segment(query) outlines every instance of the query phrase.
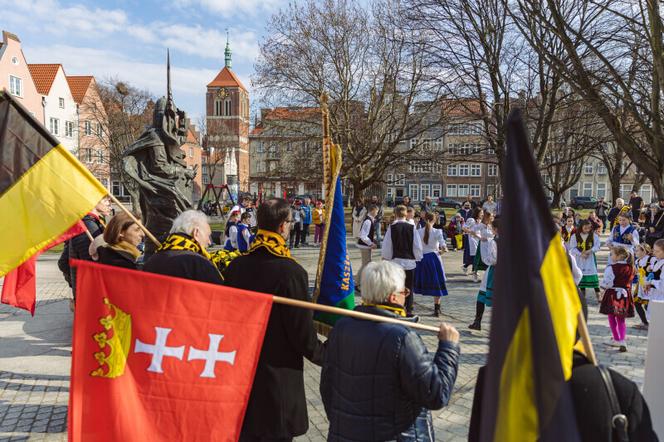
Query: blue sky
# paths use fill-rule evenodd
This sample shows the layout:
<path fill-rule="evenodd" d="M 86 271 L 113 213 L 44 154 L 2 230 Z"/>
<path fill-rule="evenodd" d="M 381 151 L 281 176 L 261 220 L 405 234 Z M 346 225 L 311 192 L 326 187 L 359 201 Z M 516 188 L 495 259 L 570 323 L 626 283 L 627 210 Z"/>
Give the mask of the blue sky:
<path fill-rule="evenodd" d="M 223 66 L 227 28 L 230 33 L 230 41 L 233 52 L 233 69 L 248 89 L 258 51 L 258 45 L 265 32 L 265 25 L 271 14 L 287 4 L 284 0 L 120 0 L 116 1 L 56 0 L 0 0 L 0 28 L 17 34 L 21 40 L 28 63 L 62 63 L 68 75 L 93 75 L 99 80 L 116 77 L 160 96 L 165 94 L 166 82 L 165 68 L 166 48 L 170 48 L 171 56 L 173 92 L 177 105 L 191 115 L 194 122 L 204 113 L 204 100 L 205 88 Z"/>

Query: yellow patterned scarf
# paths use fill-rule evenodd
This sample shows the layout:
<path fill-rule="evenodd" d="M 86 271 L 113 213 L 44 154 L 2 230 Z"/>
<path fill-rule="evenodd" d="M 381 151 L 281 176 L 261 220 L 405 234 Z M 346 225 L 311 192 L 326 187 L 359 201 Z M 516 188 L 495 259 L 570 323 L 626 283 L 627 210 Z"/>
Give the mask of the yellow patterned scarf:
<path fill-rule="evenodd" d="M 293 259 L 283 237 L 275 232 L 259 229 L 248 253 L 251 253 L 261 248 L 265 248 L 270 253 L 278 257 Z"/>
<path fill-rule="evenodd" d="M 375 304 L 367 303 L 363 302 L 362 305 L 365 306 L 374 307 L 394 313 L 401 317 L 405 317 L 407 316 L 404 308 L 392 305 L 379 304 Z"/>
<path fill-rule="evenodd" d="M 196 241 L 192 238 L 190 236 L 179 233 L 174 233 L 169 235 L 159 248 L 158 251 L 177 250 L 188 250 L 199 254 L 209 260 L 211 259 L 210 254 Z"/>

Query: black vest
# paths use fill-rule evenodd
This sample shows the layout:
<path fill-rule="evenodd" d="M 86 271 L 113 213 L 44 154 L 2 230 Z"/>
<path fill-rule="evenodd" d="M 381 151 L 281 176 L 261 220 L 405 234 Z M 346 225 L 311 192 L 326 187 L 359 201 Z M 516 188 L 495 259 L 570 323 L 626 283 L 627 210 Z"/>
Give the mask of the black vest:
<path fill-rule="evenodd" d="M 413 243 L 415 231 L 415 226 L 407 222 L 397 222 L 390 226 L 393 254 L 393 258 L 398 258 L 411 260 L 415 260 L 413 248 Z"/>
<path fill-rule="evenodd" d="M 371 242 L 370 244 L 366 244 L 361 238 L 358 238 L 357 244 L 369 247 L 374 243 L 375 223 L 374 219 L 373 221 L 369 216 L 366 216 L 364 220 L 363 219 L 362 227 L 366 221 L 370 221 L 370 228 L 368 236 Z"/>

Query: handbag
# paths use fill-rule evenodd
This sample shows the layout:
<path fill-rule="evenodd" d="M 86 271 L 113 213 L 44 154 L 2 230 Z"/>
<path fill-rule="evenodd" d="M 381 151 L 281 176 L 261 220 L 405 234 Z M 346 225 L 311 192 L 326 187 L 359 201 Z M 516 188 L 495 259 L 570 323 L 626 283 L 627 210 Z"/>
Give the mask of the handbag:
<path fill-rule="evenodd" d="M 609 371 L 607 367 L 601 365 L 597 366 L 599 371 L 609 398 L 609 403 L 612 415 L 611 420 L 612 436 L 611 441 L 622 442 L 629 442 L 628 427 L 629 422 L 627 416 L 621 412 L 621 411 L 614 385 Z"/>

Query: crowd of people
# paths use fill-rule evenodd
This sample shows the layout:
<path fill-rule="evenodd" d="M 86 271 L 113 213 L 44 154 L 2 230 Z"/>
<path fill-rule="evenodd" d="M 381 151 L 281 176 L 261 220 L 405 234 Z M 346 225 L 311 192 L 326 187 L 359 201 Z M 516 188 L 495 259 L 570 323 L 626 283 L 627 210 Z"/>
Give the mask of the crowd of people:
<path fill-rule="evenodd" d="M 243 423 L 240 441 L 288 441 L 307 432 L 309 423 L 304 383 L 304 358 L 321 367 L 320 394 L 329 422 L 328 440 L 373 440 L 434 441 L 435 437 L 431 410 L 438 410 L 450 402 L 460 362 L 459 332 L 449 324 L 439 324 L 437 349 L 430 353 L 419 335 L 406 323 L 419 320 L 413 311 L 413 293 L 434 297 L 434 316 L 440 316 L 440 299 L 449 293 L 441 254 L 447 251 L 449 227 L 431 204 L 416 212 L 408 200 L 394 209 L 394 218 L 381 239 L 379 219 L 384 215 L 378 201 L 369 201 L 357 230 L 357 244 L 364 262 L 359 271 L 357 287 L 363 302 L 356 310 L 375 315 L 401 319 L 404 323 L 380 323 L 347 317 L 338 320 L 324 343 L 315 331 L 312 311 L 280 304 L 273 304 Z M 309 301 L 307 272 L 291 255 L 289 243 L 296 222 L 304 226 L 326 218 L 321 202 L 308 213 L 302 205 L 272 198 L 254 209 L 245 201 L 232 211 L 224 249 L 210 252 L 212 232 L 206 214 L 190 209 L 174 219 L 170 232 L 152 256 L 142 255 L 143 231 L 133 218 L 122 212 L 110 218 L 110 204 L 103 200 L 84 220 L 94 240 L 83 234 L 70 240 L 63 255 L 96 261 L 105 264 Z M 474 207 L 465 203 L 449 224 L 454 226 L 453 248 L 473 249 L 465 263 L 477 281 L 479 271 L 483 273 L 477 297 L 477 315 L 470 328 L 479 330 L 485 306 L 491 306 L 499 224 L 495 206 Z M 646 259 L 648 252 L 620 224 L 613 242 L 624 246 L 612 248 L 613 278 L 605 276 L 601 284 L 615 294 L 602 307 L 613 319 L 612 329 L 624 340 L 624 323 L 620 323 L 621 312 L 629 308 L 631 267 L 626 267 L 633 247 L 639 257 L 637 268 L 657 272 L 664 264 L 664 239 L 655 242 L 654 257 Z M 615 372 L 610 372 L 630 422 L 629 436 L 637 440 L 657 440 L 651 425 L 649 411 L 635 384 Z M 585 222 L 569 235 L 576 240 L 576 256 L 583 270 L 582 284 L 593 289 L 598 279 L 591 257 L 600 242 Z M 575 402 L 604 394 L 596 376 L 587 373 L 587 360 L 576 354 L 572 380 L 583 393 Z M 610 432 L 611 409 L 597 411 L 590 422 L 579 413 L 577 417 L 594 435 Z M 664 289 L 658 279 L 640 275 L 640 295 Z M 471 436 L 478 421 L 480 395 L 476 395 L 471 422 Z M 76 294 L 75 268 L 62 270 Z M 380 247 L 381 261 L 372 262 L 372 251 Z M 300 244 L 307 242 L 300 229 Z"/>

